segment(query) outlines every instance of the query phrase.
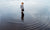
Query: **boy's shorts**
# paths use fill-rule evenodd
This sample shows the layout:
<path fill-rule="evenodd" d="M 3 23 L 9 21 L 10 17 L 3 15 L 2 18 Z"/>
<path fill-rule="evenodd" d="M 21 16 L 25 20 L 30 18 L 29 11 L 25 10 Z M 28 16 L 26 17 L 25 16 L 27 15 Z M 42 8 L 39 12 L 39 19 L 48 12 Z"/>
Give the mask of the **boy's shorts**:
<path fill-rule="evenodd" d="M 24 11 L 24 9 L 21 10 Z"/>

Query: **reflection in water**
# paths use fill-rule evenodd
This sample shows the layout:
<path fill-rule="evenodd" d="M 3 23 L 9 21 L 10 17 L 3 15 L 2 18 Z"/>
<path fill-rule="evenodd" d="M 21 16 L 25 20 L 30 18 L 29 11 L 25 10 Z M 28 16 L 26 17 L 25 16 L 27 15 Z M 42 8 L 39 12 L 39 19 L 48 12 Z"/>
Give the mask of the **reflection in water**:
<path fill-rule="evenodd" d="M 24 14 L 22 10 L 21 15 L 21 20 L 24 21 Z"/>

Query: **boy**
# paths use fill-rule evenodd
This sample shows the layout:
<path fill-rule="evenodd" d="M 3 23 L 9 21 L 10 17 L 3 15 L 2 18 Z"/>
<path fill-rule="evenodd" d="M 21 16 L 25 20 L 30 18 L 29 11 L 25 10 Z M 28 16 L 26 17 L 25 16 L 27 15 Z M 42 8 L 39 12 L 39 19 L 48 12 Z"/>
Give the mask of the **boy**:
<path fill-rule="evenodd" d="M 21 6 L 21 19 L 24 20 L 24 15 L 23 10 L 24 12 L 24 6 L 23 5 L 24 3 L 22 1 Z"/>
<path fill-rule="evenodd" d="M 21 6 L 21 11 L 24 11 L 24 6 L 23 5 L 24 3 L 22 1 Z"/>

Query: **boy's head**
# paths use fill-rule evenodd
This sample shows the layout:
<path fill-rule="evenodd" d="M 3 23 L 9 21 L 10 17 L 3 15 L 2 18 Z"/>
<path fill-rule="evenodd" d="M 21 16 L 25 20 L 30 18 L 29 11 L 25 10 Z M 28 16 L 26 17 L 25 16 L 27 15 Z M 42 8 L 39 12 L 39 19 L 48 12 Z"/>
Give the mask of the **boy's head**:
<path fill-rule="evenodd" d="M 25 3 L 22 2 L 21 4 L 23 5 Z"/>

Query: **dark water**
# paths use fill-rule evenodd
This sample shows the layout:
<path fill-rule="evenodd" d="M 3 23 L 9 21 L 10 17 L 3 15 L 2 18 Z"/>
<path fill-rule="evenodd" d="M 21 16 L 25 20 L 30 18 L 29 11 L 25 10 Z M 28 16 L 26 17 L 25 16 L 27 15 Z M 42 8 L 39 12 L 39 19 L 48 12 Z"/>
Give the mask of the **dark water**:
<path fill-rule="evenodd" d="M 10 14 L 9 15 L 5 15 L 1 16 L 0 23 L 0 30 L 24 30 L 24 24 L 20 19 L 16 19 L 12 18 L 16 15 L 12 14 L 14 15 Z"/>
<path fill-rule="evenodd" d="M 17 14 L 14 14 L 4 15 L 0 17 L 1 18 L 0 21 L 0 30 L 50 30 L 50 25 L 48 20 L 41 19 L 35 18 L 34 18 L 28 13 L 24 13 L 25 15 L 24 16 L 24 20 L 25 21 L 21 20 L 21 17 L 17 18 L 16 15 Z M 44 22 L 43 23 L 43 21 L 44 21 Z"/>
<path fill-rule="evenodd" d="M 49 20 L 43 19 L 40 17 L 40 20 L 38 16 L 38 18 L 33 18 L 31 15 L 27 14 L 26 16 L 25 14 L 24 26 L 24 30 L 50 30 L 50 26 L 49 23 L 50 25 Z"/>

